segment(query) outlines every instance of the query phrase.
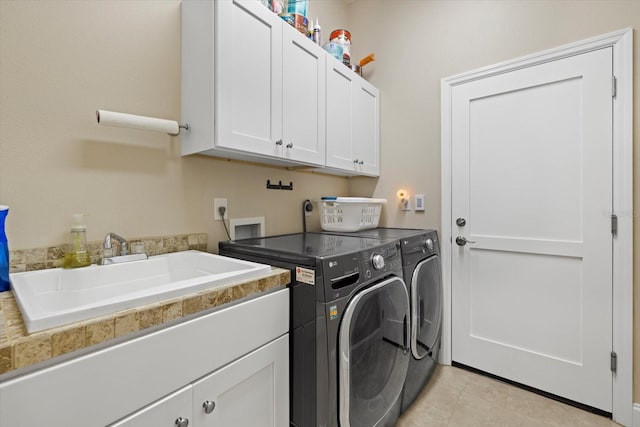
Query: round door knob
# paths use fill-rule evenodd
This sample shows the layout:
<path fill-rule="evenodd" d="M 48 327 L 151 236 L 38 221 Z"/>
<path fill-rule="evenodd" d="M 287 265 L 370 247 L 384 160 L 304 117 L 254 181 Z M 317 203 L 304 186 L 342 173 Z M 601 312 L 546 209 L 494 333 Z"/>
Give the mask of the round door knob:
<path fill-rule="evenodd" d="M 283 144 L 283 141 L 282 140 L 278 140 L 274 143 L 279 146 Z"/>
<path fill-rule="evenodd" d="M 178 427 L 187 427 L 189 424 L 189 420 L 185 418 L 181 417 L 178 417 L 175 422 L 175 425 Z"/>
<path fill-rule="evenodd" d="M 375 270 L 379 270 L 385 267 L 385 261 L 382 255 L 376 254 L 374 255 L 373 255 L 371 259 L 372 265 L 373 266 Z"/>
<path fill-rule="evenodd" d="M 357 163 L 360 165 L 363 165 L 364 163 L 365 162 L 361 160 Z"/>
<path fill-rule="evenodd" d="M 429 251 L 433 251 L 434 247 L 434 244 L 432 239 L 428 238 L 427 240 L 426 238 L 425 244 L 427 248 Z"/>
<path fill-rule="evenodd" d="M 456 219 L 456 225 L 461 227 L 466 225 L 466 219 L 461 217 Z"/>
<path fill-rule="evenodd" d="M 286 146 L 286 148 L 293 148 L 293 143 L 288 143 Z"/>
<path fill-rule="evenodd" d="M 212 413 L 214 411 L 215 407 L 215 402 L 210 401 L 206 400 L 202 405 L 205 413 L 208 414 Z"/>
<path fill-rule="evenodd" d="M 358 164 L 358 159 L 354 159 L 353 162 L 354 164 Z"/>

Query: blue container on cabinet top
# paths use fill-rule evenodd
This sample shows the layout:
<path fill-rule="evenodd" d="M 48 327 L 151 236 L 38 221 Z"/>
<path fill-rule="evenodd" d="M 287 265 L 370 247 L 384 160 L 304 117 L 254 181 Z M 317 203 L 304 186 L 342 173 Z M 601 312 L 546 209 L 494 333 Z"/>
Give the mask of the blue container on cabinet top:
<path fill-rule="evenodd" d="M 5 229 L 5 221 L 9 210 L 8 206 L 0 205 L 0 292 L 7 291 L 10 289 L 9 272 L 9 255 L 8 244 Z"/>

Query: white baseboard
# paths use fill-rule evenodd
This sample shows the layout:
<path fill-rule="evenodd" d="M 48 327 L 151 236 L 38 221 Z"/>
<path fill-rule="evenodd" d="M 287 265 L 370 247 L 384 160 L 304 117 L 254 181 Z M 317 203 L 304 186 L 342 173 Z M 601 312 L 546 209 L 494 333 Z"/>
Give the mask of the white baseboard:
<path fill-rule="evenodd" d="M 633 408 L 633 427 L 640 427 L 640 403 L 634 403 Z"/>

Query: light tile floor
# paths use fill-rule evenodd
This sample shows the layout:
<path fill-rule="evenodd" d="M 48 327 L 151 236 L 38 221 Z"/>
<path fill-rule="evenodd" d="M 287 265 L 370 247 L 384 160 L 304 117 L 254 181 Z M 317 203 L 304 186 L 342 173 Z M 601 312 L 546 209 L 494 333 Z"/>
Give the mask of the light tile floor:
<path fill-rule="evenodd" d="M 483 426 L 520 426 L 524 427 L 543 426 L 555 427 L 564 426 L 597 427 L 607 427 L 620 426 L 611 420 L 493 379 L 451 366 L 439 365 L 434 373 L 432 379 L 414 403 L 401 418 L 396 427 Z"/>

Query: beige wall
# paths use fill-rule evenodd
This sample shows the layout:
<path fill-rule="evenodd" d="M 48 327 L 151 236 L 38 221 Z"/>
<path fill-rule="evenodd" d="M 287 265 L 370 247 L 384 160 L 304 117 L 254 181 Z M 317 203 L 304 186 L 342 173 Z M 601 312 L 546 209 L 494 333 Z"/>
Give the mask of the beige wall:
<path fill-rule="evenodd" d="M 6 1 L 0 3 L 0 203 L 11 207 L 7 228 L 11 249 L 22 249 L 66 242 L 72 213 L 87 212 L 88 240 L 100 240 L 109 230 L 130 237 L 200 232 L 209 233 L 209 250 L 217 250 L 217 240 L 226 240 L 222 223 L 213 221 L 213 197 L 228 197 L 230 217 L 235 218 L 265 216 L 267 234 L 302 231 L 301 209 L 303 199 L 330 195 L 347 195 L 348 179 L 196 156 L 180 157 L 180 139 L 157 133 L 99 126 L 94 118 L 96 108 L 174 119 L 180 118 L 180 1 Z M 311 10 L 330 25 L 345 25 L 346 7 L 340 0 L 318 3 Z M 294 183 L 294 191 L 265 190 L 266 179 Z M 309 224 L 317 228 L 319 223 L 316 211 Z"/>
<path fill-rule="evenodd" d="M 0 203 L 11 206 L 8 229 L 11 248 L 21 249 L 65 242 L 71 213 L 88 212 L 89 240 L 98 240 L 110 230 L 128 237 L 207 231 L 211 250 L 225 236 L 220 222 L 213 222 L 213 197 L 227 197 L 231 218 L 265 216 L 268 234 L 301 231 L 301 201 L 329 194 L 375 196 L 390 199 L 382 219 L 385 225 L 440 228 L 440 78 L 629 26 L 640 28 L 640 1 L 514 1 L 494 2 L 454 1 L 384 1 L 362 0 L 348 5 L 340 0 L 311 0 L 310 17 L 319 16 L 326 42 L 331 29 L 346 27 L 352 31 L 354 60 L 375 51 L 377 60 L 365 69 L 365 76 L 382 90 L 382 176 L 378 179 L 347 179 L 195 156 L 181 158 L 179 139 L 153 133 L 96 126 L 94 112 L 98 108 L 169 118 L 180 117 L 180 1 L 0 1 Z M 400 213 L 395 194 L 399 188 L 426 195 L 426 213 Z M 635 353 L 640 354 L 640 279 L 635 279 Z M 269 191 L 264 188 L 266 180 L 294 181 L 294 192 Z M 635 33 L 635 80 L 640 81 L 640 43 Z M 639 85 L 635 86 L 635 134 L 639 133 Z M 640 402 L 640 375 L 636 374 L 634 398 Z M 636 200 L 640 200 L 640 183 L 636 172 Z M 640 264 L 640 249 L 636 248 L 636 265 Z M 636 356 L 635 372 L 640 372 L 640 362 Z M 317 213 L 311 219 L 317 229 Z M 636 221 L 636 243 L 640 229 Z M 636 165 L 640 150 L 635 150 Z"/>
<path fill-rule="evenodd" d="M 385 208 L 385 223 L 389 225 L 439 228 L 440 220 L 440 80 L 448 76 L 628 27 L 634 27 L 634 134 L 640 136 L 640 42 L 637 31 L 640 27 L 640 1 L 386 1 L 360 0 L 348 6 L 353 43 L 352 57 L 358 58 L 375 51 L 377 60 L 365 70 L 365 76 L 382 91 L 382 174 L 378 181 L 355 179 L 350 182 L 350 195 L 373 195 L 395 201 Z M 635 309 L 634 323 L 635 361 L 634 401 L 640 401 L 640 288 L 640 279 L 637 274 L 634 281 Z M 394 195 L 399 188 L 426 194 L 426 214 L 400 212 Z M 634 178 L 636 207 L 640 198 L 640 178 L 637 170 L 640 154 L 636 136 L 634 159 L 636 167 Z M 636 208 L 634 217 L 635 237 L 635 266 L 640 265 L 640 229 Z"/>

